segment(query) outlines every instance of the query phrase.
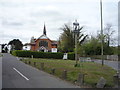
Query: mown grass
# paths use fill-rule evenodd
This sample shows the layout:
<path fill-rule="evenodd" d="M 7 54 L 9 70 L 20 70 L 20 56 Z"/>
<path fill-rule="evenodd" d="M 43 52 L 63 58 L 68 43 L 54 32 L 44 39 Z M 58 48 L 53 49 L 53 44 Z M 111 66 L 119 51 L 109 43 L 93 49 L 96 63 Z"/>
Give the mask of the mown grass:
<path fill-rule="evenodd" d="M 40 69 L 40 63 L 42 63 L 43 61 L 45 69 L 43 70 L 46 72 L 51 73 L 51 69 L 54 68 L 55 68 L 55 76 L 57 76 L 61 78 L 61 77 L 63 70 L 67 70 L 67 80 L 73 83 L 75 83 L 77 80 L 78 74 L 81 73 L 85 74 L 84 82 L 86 86 L 95 87 L 96 87 L 96 83 L 99 81 L 100 77 L 104 77 L 107 80 L 106 87 L 112 87 L 114 86 L 113 81 L 113 76 L 116 72 L 116 71 L 109 67 L 105 65 L 103 66 L 100 64 L 99 64 L 92 62 L 82 62 L 80 63 L 80 67 L 74 67 L 75 63 L 76 62 L 72 60 L 68 60 L 52 59 L 26 59 L 22 60 L 23 62 L 27 61 L 31 61 L 31 66 L 33 66 L 37 68 Z M 33 65 L 33 62 L 36 62 L 37 63 L 36 66 Z"/>

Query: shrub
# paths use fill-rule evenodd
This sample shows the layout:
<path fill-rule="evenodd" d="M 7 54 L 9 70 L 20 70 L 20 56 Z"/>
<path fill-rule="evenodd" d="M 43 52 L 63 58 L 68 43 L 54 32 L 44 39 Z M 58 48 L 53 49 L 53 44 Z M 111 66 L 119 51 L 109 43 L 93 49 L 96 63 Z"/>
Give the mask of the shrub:
<path fill-rule="evenodd" d="M 45 52 L 31 51 L 30 51 L 16 50 L 14 51 L 12 51 L 12 53 L 14 56 L 23 57 L 31 57 L 33 55 L 34 58 L 49 58 L 58 59 L 62 59 L 63 57 L 63 53 L 58 52 L 60 53 Z"/>
<path fill-rule="evenodd" d="M 69 52 L 68 55 L 68 59 L 73 60 L 75 60 L 75 53 L 73 52 Z"/>

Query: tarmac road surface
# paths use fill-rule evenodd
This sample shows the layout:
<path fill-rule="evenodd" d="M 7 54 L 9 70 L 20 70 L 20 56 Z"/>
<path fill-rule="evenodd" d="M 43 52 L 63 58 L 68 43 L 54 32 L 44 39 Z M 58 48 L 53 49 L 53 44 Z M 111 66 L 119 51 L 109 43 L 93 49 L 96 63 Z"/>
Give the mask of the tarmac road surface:
<path fill-rule="evenodd" d="M 81 88 L 78 86 L 76 86 L 72 84 L 55 77 L 49 74 L 32 67 L 28 65 L 27 65 L 20 61 L 15 57 L 7 53 L 5 53 L 3 54 L 2 63 L 2 88 Z"/>

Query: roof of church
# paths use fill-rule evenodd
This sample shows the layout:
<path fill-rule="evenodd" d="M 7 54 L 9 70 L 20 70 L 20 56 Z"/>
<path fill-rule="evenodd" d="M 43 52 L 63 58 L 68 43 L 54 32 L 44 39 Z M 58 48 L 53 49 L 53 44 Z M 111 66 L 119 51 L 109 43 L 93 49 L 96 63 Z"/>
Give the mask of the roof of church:
<path fill-rule="evenodd" d="M 37 39 L 49 39 L 46 34 L 46 27 L 44 22 L 43 34 L 44 35 L 42 35 Z"/>
<path fill-rule="evenodd" d="M 42 35 L 37 39 L 50 39 L 44 34 Z"/>

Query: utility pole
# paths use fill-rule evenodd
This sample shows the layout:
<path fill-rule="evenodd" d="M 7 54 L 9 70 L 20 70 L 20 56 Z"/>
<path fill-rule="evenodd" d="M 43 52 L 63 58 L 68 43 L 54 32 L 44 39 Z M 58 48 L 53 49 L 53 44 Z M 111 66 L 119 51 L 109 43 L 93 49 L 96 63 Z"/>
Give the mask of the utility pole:
<path fill-rule="evenodd" d="M 100 10 L 101 22 L 101 54 L 102 66 L 104 65 L 103 54 L 103 23 L 102 10 L 102 0 L 100 0 Z"/>

